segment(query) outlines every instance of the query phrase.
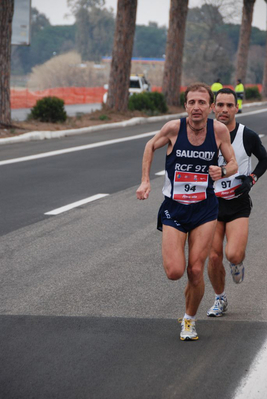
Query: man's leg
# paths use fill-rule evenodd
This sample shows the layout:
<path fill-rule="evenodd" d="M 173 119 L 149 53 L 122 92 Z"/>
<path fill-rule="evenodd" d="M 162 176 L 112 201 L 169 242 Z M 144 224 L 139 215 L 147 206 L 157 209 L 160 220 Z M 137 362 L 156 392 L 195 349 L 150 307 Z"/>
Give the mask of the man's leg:
<path fill-rule="evenodd" d="M 186 266 L 185 254 L 184 251 L 187 234 L 182 232 L 175 228 L 167 225 L 163 225 L 162 238 L 162 248 L 163 264 L 167 277 L 171 280 L 178 280 L 183 276 Z"/>
<path fill-rule="evenodd" d="M 172 280 L 176 280 L 180 279 L 183 275 L 185 271 L 186 266 L 185 251 L 185 246 L 187 234 L 180 231 L 172 227 L 167 225 L 163 225 L 162 250 L 163 260 L 163 264 L 167 277 Z M 182 320 L 180 338 L 182 340 L 197 340 L 198 338 L 197 333 L 195 327 L 195 321 L 191 319 L 184 317 Z"/>
<path fill-rule="evenodd" d="M 191 316 L 195 316 L 197 312 L 200 303 L 204 294 L 205 287 L 203 274 L 205 262 L 209 254 L 214 234 L 217 221 L 215 220 L 204 224 L 198 227 L 190 232 L 188 241 L 189 245 L 189 255 L 187 272 L 188 274 L 188 282 L 185 290 L 186 306 L 186 314 Z"/>
<path fill-rule="evenodd" d="M 215 299 L 214 303 L 212 307 L 208 309 L 207 314 L 208 317 L 218 317 L 222 316 L 227 309 L 228 302 L 224 291 L 225 289 L 225 278 L 226 272 L 223 263 L 223 244 L 225 232 L 225 226 L 224 222 L 218 222 L 217 223 L 213 241 L 209 257 L 208 268 L 208 274 L 212 285 L 215 292 Z"/>
<path fill-rule="evenodd" d="M 241 283 L 244 278 L 244 270 L 243 261 L 245 257 L 245 252 L 248 238 L 249 224 L 249 217 L 245 218 L 240 218 L 236 219 L 231 222 L 227 223 L 226 228 L 226 233 L 227 243 L 225 248 L 225 252 L 226 256 L 230 263 L 231 271 L 233 279 L 235 283 Z"/>
<path fill-rule="evenodd" d="M 209 256 L 208 269 L 208 275 L 213 288 L 216 294 L 220 294 L 223 293 L 225 286 L 225 269 L 223 263 L 223 243 L 225 231 L 225 226 L 224 222 L 219 222 L 218 220 L 216 227 L 211 249 Z"/>
<path fill-rule="evenodd" d="M 245 252 L 248 239 L 249 223 L 249 218 L 238 218 L 226 224 L 226 233 L 227 243 L 225 249 L 225 254 L 230 263 L 236 264 L 240 263 L 244 260 L 245 256 Z"/>

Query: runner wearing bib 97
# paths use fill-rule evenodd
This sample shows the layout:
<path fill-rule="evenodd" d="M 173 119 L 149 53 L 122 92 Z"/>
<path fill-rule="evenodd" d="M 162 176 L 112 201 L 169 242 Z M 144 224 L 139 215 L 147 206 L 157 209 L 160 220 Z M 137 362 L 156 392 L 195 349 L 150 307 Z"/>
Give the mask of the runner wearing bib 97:
<path fill-rule="evenodd" d="M 185 107 L 188 114 L 188 118 L 170 121 L 146 144 L 142 164 L 142 181 L 137 191 L 137 198 L 141 200 L 147 199 L 151 190 L 149 174 L 154 152 L 167 144 L 166 167 L 166 172 L 163 192 L 165 199 L 159 210 L 158 221 L 158 228 L 162 230 L 162 248 L 163 264 L 167 277 L 171 280 L 179 280 L 187 269 L 188 282 L 185 291 L 185 314 L 182 320 L 182 326 L 180 336 L 181 340 L 198 340 L 195 324 L 195 319 L 198 308 L 204 294 L 204 280 L 203 275 L 205 262 L 209 254 L 218 216 L 218 202 L 214 192 L 213 182 L 222 178 L 222 168 L 217 165 L 218 152 L 220 149 L 226 161 L 224 173 L 227 177 L 237 172 L 237 165 L 227 128 L 219 122 L 208 119 L 213 101 L 213 94 L 208 85 L 198 83 L 188 87 L 185 93 Z M 187 238 L 189 251 L 188 263 L 186 266 L 185 246 Z"/>
<path fill-rule="evenodd" d="M 241 124 L 236 123 L 235 116 L 238 111 L 237 99 L 236 94 L 232 89 L 224 88 L 217 93 L 215 104 L 215 116 L 217 120 L 225 124 L 228 129 L 238 165 L 238 172 L 234 175 L 216 181 L 215 186 L 215 191 L 219 201 L 219 212 L 217 224 L 209 258 L 208 269 L 208 274 L 215 293 L 215 300 L 213 305 L 207 312 L 208 317 L 217 317 L 222 316 L 227 309 L 228 304 L 225 292 L 225 277 L 226 273 L 223 263 L 223 244 L 225 235 L 227 242 L 225 248 L 225 254 L 230 266 L 233 281 L 238 284 L 242 282 L 244 278 L 244 268 L 243 261 L 245 257 L 245 252 L 248 239 L 249 217 L 252 207 L 252 203 L 249 194 L 250 190 L 267 169 L 267 154 L 266 150 L 262 144 L 258 134 Z M 254 170 L 251 169 L 251 158 L 252 154 L 259 160 Z M 219 165 L 223 166 L 225 162 L 222 155 L 219 153 Z"/>

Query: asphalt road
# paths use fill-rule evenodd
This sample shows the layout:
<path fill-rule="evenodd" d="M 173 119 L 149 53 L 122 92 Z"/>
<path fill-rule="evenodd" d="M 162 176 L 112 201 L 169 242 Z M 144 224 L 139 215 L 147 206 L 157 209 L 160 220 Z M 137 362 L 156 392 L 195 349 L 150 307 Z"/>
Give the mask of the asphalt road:
<path fill-rule="evenodd" d="M 208 319 L 205 312 L 213 302 L 213 292 L 206 276 L 206 292 L 198 313 L 197 327 L 200 338 L 198 342 L 180 342 L 179 337 L 180 327 L 176 320 L 184 314 L 183 292 L 186 282 L 186 275 L 178 282 L 169 282 L 165 276 L 161 264 L 161 234 L 155 229 L 157 209 L 162 200 L 161 189 L 164 177 L 154 174 L 164 168 L 164 156 L 162 152 L 156 153 L 152 170 L 152 191 L 148 201 L 135 200 L 135 191 L 140 181 L 142 151 L 148 137 L 59 155 L 0 166 L 2 195 L 1 213 L 0 314 L 0 398 L 7 399 L 28 398 L 48 399 L 157 398 L 234 399 L 238 388 L 250 371 L 256 356 L 267 340 L 266 239 L 266 191 L 267 175 L 263 176 L 253 189 L 252 195 L 254 207 L 250 220 L 250 234 L 246 259 L 246 278 L 241 285 L 235 285 L 227 273 L 227 292 L 230 310 L 221 319 Z M 2 146 L 0 150 L 0 161 L 126 137 L 159 129 L 160 123 L 41 142 L 33 142 Z M 264 135 L 262 141 L 267 147 L 267 126 L 265 112 L 254 115 L 241 115 L 238 120 Z M 45 212 L 99 193 L 109 193 L 109 196 L 55 216 L 46 216 Z M 259 386 L 257 399 L 266 399 L 266 393 Z"/>

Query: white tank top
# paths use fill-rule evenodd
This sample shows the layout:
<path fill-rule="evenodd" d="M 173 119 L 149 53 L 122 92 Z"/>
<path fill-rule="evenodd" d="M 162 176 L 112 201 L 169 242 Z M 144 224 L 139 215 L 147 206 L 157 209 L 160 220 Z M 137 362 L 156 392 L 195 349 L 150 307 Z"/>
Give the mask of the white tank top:
<path fill-rule="evenodd" d="M 249 175 L 251 172 L 251 157 L 247 155 L 244 147 L 243 136 L 245 126 L 240 123 L 237 131 L 236 135 L 232 144 L 235 154 L 238 165 L 238 172 L 232 176 L 221 179 L 215 182 L 215 192 L 216 196 L 228 200 L 239 197 L 234 194 L 234 190 L 241 185 L 241 180 L 235 178 L 239 175 Z M 219 167 L 226 164 L 226 163 L 220 151 L 219 153 L 218 162 Z"/>

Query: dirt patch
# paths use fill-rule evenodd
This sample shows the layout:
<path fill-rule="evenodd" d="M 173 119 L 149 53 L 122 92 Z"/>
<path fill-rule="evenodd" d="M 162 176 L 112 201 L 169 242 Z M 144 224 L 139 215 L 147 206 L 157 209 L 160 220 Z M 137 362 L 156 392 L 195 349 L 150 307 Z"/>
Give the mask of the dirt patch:
<path fill-rule="evenodd" d="M 68 117 L 65 123 L 44 123 L 36 120 L 32 120 L 20 122 L 16 121 L 12 125 L 8 130 L 0 126 L 0 138 L 12 137 L 20 135 L 28 132 L 37 131 L 57 131 L 62 130 L 75 129 L 105 124 L 125 121 L 135 117 L 147 117 L 151 116 L 146 113 L 138 111 L 128 111 L 124 113 L 111 111 L 112 110 L 104 109 L 96 111 L 88 114 L 81 114 L 75 117 Z M 170 107 L 170 108 L 167 114 L 175 114 L 180 113 L 185 111 L 182 107 Z M 160 114 L 154 115 L 159 116 Z"/>

